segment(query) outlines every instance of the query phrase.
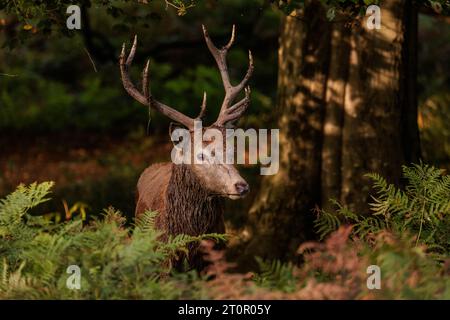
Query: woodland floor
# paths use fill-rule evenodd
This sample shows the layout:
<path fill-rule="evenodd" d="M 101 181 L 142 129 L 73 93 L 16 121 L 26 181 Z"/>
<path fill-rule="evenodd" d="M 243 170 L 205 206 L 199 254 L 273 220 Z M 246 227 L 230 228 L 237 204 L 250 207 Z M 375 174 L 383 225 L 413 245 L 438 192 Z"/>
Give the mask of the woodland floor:
<path fill-rule="evenodd" d="M 58 187 L 75 182 L 82 182 L 94 177 L 101 179 L 108 175 L 111 167 L 108 163 L 108 159 L 139 168 L 156 161 L 162 161 L 157 155 L 170 154 L 171 143 L 151 143 L 157 139 L 147 138 L 139 142 L 130 139 L 110 138 L 88 135 L 82 136 L 51 136 L 17 137 L 0 138 L 0 145 L 2 145 L 2 151 L 0 155 L 0 194 L 4 195 L 20 183 L 29 183 L 50 180 L 54 181 Z"/>

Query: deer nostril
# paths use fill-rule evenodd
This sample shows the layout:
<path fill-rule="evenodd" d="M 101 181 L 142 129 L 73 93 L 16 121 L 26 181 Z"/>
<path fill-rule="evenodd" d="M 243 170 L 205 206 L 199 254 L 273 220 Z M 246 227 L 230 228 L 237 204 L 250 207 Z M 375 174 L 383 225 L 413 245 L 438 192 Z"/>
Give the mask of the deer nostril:
<path fill-rule="evenodd" d="M 235 184 L 235 188 L 239 195 L 244 195 L 248 193 L 249 191 L 249 185 L 247 183 L 243 182 L 239 182 Z"/>

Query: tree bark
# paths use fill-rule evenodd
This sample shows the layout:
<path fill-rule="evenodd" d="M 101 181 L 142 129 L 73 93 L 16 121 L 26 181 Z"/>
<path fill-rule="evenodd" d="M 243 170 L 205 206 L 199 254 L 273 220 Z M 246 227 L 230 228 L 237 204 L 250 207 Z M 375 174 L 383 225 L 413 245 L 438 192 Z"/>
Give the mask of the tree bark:
<path fill-rule="evenodd" d="M 330 45 L 330 26 L 321 19 L 326 15 L 323 7 L 316 2 L 305 8 L 304 15 L 309 18 L 307 23 L 292 17 L 285 17 L 282 26 L 279 51 L 278 100 L 277 112 L 280 131 L 280 168 L 277 174 L 263 178 L 260 193 L 250 212 L 250 222 L 255 227 L 251 232 L 253 238 L 246 250 L 253 255 L 275 257 L 287 252 L 295 252 L 299 243 L 311 237 L 312 233 L 312 220 L 306 218 L 314 216 L 310 211 L 320 200 L 321 151 L 322 129 L 325 106 L 323 102 L 326 92 L 326 80 L 328 72 Z"/>
<path fill-rule="evenodd" d="M 299 243 L 314 237 L 312 222 L 314 218 L 313 209 L 319 207 L 331 209 L 329 198 L 335 199 L 359 213 L 367 212 L 370 188 L 369 182 L 363 175 L 369 172 L 377 172 L 387 177 L 391 182 L 400 183 L 401 165 L 419 158 L 414 66 L 415 60 L 414 35 L 417 12 L 407 1 L 387 0 L 381 4 L 381 30 L 368 30 L 365 19 L 350 28 L 339 22 L 326 22 L 324 8 L 316 1 L 311 1 L 299 15 L 304 18 L 285 17 L 282 24 L 279 53 L 278 101 L 276 110 L 280 132 L 280 170 L 278 175 L 263 177 L 260 192 L 250 211 L 250 231 L 251 239 L 247 247 L 248 256 L 256 255 L 265 258 L 293 258 Z"/>

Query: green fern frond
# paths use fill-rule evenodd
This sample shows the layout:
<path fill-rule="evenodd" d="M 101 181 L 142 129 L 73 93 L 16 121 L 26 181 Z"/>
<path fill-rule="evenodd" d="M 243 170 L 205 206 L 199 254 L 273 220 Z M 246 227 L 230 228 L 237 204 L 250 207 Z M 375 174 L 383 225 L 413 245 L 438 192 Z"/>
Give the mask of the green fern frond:
<path fill-rule="evenodd" d="M 337 216 L 335 214 L 324 211 L 320 211 L 317 217 L 314 222 L 314 226 L 320 238 L 320 240 L 322 240 L 331 233 L 337 230 L 341 224 L 341 222 Z"/>
<path fill-rule="evenodd" d="M 137 230 L 141 232 L 151 232 L 155 230 L 155 219 L 158 213 L 150 211 L 146 211 L 140 216 L 136 219 L 135 226 L 135 230 Z"/>
<path fill-rule="evenodd" d="M 253 278 L 257 285 L 268 288 L 273 289 L 277 289 L 286 292 L 291 292 L 295 290 L 296 286 L 296 279 L 294 273 L 294 265 L 291 263 L 282 263 L 280 260 L 266 261 L 259 257 L 255 257 L 259 267 L 259 273 L 255 274 Z"/>
<path fill-rule="evenodd" d="M 371 173 L 364 175 L 372 181 L 375 194 L 371 196 L 372 200 L 369 204 L 371 213 L 358 215 L 336 201 L 332 201 L 336 207 L 335 213 L 320 212 L 315 222 L 315 227 L 321 239 L 337 228 L 336 226 L 346 223 L 354 225 L 352 233 L 363 239 L 380 231 L 386 229 L 399 233 L 408 232 L 416 235 L 417 244 L 422 243 L 434 248 L 447 248 L 443 251 L 450 249 L 450 245 L 447 234 L 450 230 L 450 176 L 444 175 L 444 171 L 422 163 L 403 167 L 403 176 L 407 183 L 403 191 L 394 185 L 388 183 L 386 179 L 377 173 Z"/>
<path fill-rule="evenodd" d="M 50 199 L 46 197 L 50 194 L 50 190 L 54 184 L 53 182 L 45 182 L 40 184 L 34 183 L 28 186 L 23 185 L 19 185 L 15 192 L 9 195 L 4 199 L 0 201 L 0 226 L 9 225 L 15 223 L 19 223 L 21 219 L 28 211 L 30 209 Z"/>

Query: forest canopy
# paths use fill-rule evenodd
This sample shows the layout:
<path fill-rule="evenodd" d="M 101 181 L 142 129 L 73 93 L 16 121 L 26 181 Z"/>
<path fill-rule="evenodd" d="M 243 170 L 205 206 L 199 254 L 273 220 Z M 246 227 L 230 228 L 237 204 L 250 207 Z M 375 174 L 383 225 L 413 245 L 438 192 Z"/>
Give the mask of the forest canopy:
<path fill-rule="evenodd" d="M 32 34 L 38 33 L 49 34 L 55 31 L 67 35 L 74 34 L 66 28 L 67 7 L 71 5 L 80 5 L 84 11 L 90 8 L 101 8 L 109 15 L 118 20 L 116 28 L 125 28 L 128 23 L 141 23 L 147 26 L 149 20 L 162 18 L 158 12 L 153 11 L 130 15 L 128 8 L 130 4 L 139 3 L 141 8 L 145 8 L 145 5 L 156 3 L 160 6 L 164 6 L 166 10 L 173 10 L 180 16 L 187 14 L 188 10 L 200 5 L 211 10 L 217 9 L 218 5 L 217 0 L 207 0 L 204 4 L 196 0 L 155 0 L 151 1 L 145 0 L 83 0 L 79 1 L 65 0 L 38 1 L 26 0 L 18 0 L 12 1 L 0 0 L 0 9 L 17 17 L 21 24 L 15 27 L 20 31 L 19 39 L 24 40 Z M 377 5 L 382 3 L 382 0 L 353 0 L 349 1 L 331 0 L 319 0 L 326 8 L 326 19 L 333 21 L 336 16 L 336 12 L 345 13 L 354 17 L 365 15 L 367 7 L 373 4 Z M 268 6 L 278 9 L 286 15 L 291 15 L 297 10 L 304 8 L 308 0 L 250 0 L 249 4 L 256 12 Z M 424 10 L 430 10 L 437 14 L 448 15 L 450 11 L 450 3 L 446 0 L 415 0 L 417 4 L 423 6 Z"/>

